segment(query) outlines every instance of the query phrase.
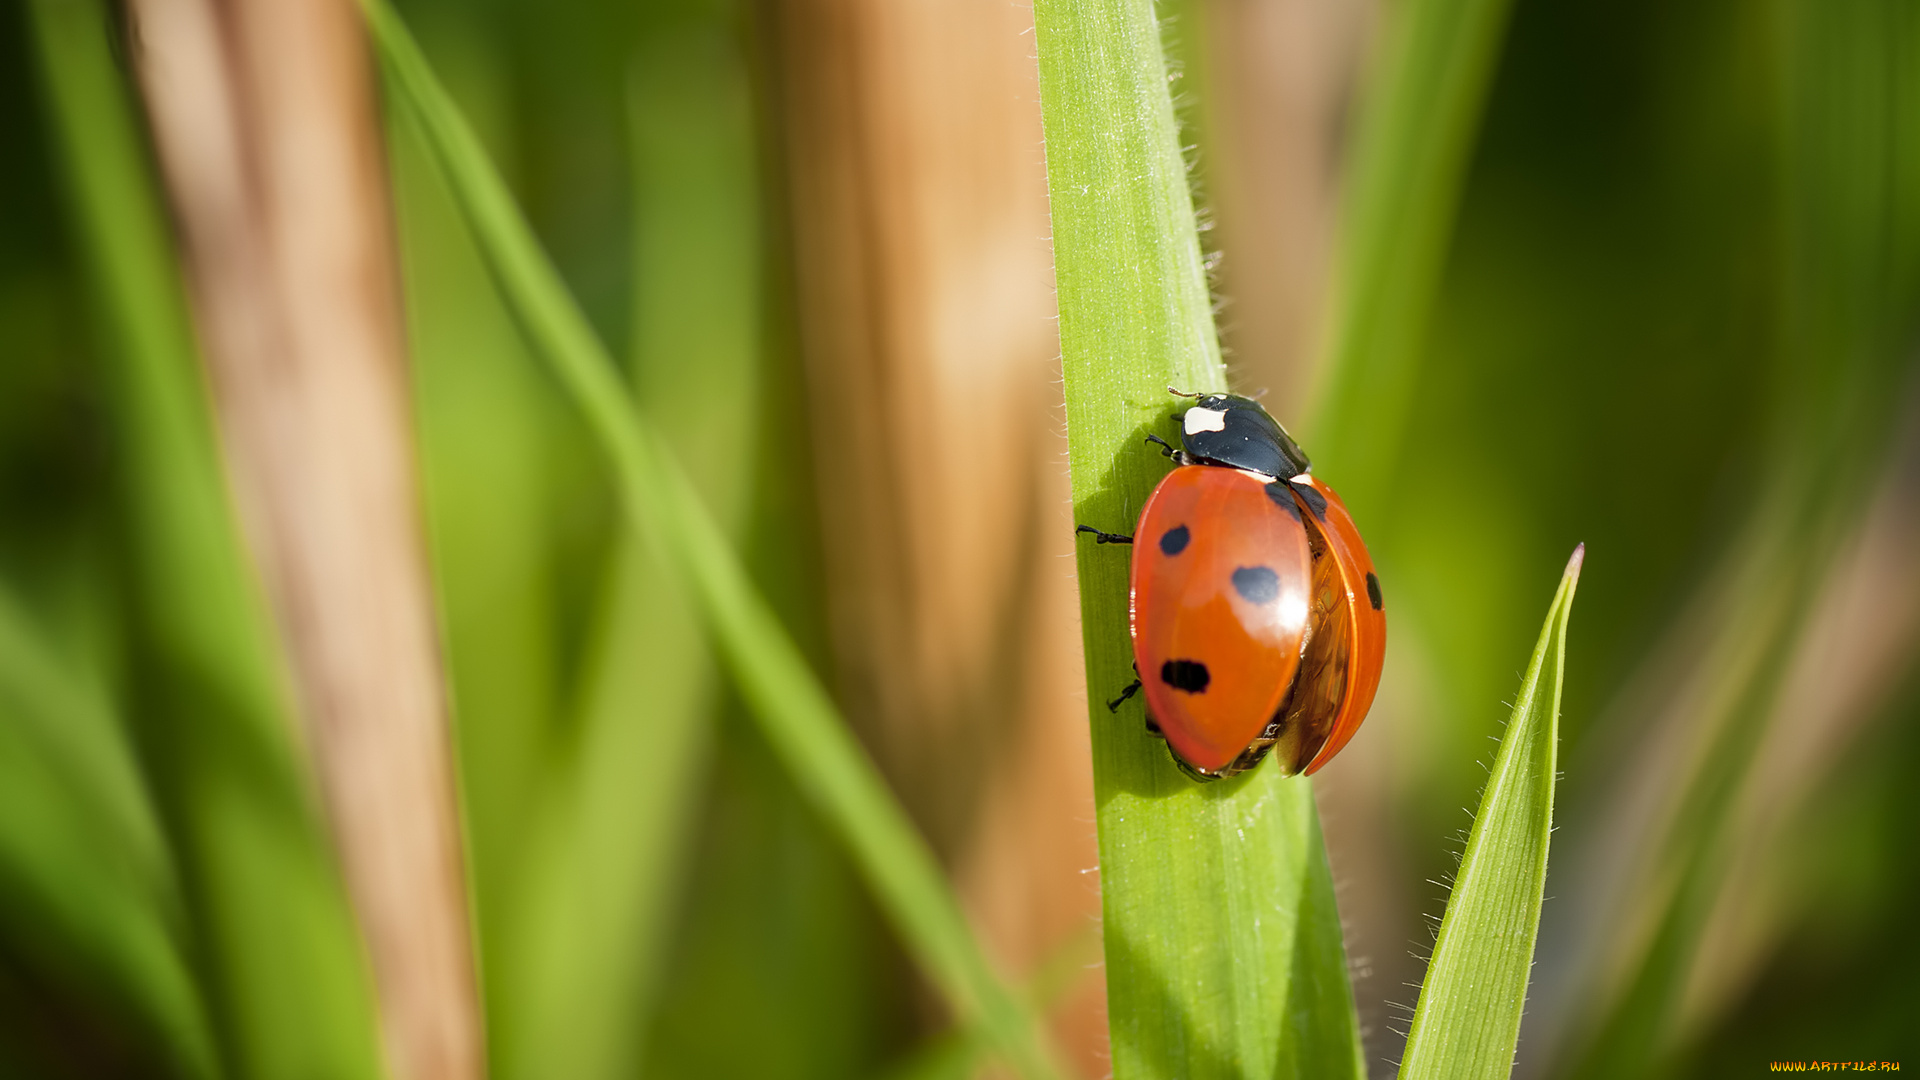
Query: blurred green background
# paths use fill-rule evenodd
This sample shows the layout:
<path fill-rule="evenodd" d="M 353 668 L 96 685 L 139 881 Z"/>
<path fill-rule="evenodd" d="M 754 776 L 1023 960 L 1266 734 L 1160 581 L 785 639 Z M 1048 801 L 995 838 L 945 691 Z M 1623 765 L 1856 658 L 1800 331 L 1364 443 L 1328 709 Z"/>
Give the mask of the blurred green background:
<path fill-rule="evenodd" d="M 1395 385 L 1357 387 L 1358 398 L 1408 404 L 1342 420 L 1385 464 L 1349 471 L 1296 430 L 1365 530 L 1395 614 L 1386 688 L 1355 744 L 1318 779 L 1375 1075 L 1389 1075 L 1447 876 L 1553 577 L 1577 541 L 1589 548 L 1568 657 L 1559 824 L 1520 1067 L 1521 1076 L 1753 1076 L 1773 1060 L 1911 1060 L 1920 1068 L 1920 679 L 1920 8 L 1891 0 L 1518 3 L 1494 64 L 1430 318 Z M 218 496 L 208 426 L 118 23 L 73 0 L 33 0 L 0 20 L 0 383 L 0 1076 L 337 1076 L 373 1071 L 366 983 L 243 560 Z M 396 117 L 388 129 L 431 557 L 440 594 L 493 1071 L 499 1076 L 935 1076 L 944 1021 L 842 856 L 709 666 L 677 588 L 631 549 L 601 459 L 520 336 L 414 133 Z M 605 340 L 623 344 L 635 395 L 668 431 L 790 628 L 834 686 L 850 683 L 820 519 L 840 433 L 825 429 L 817 311 L 803 179 L 834 153 L 795 72 L 824 20 L 859 42 L 878 4 L 720 0 L 413 1 L 401 6 Z M 1304 274 L 1334 277 L 1339 161 L 1370 71 L 1368 42 L 1397 10 L 1335 0 L 1192 0 L 1178 11 L 1203 191 L 1221 191 L 1213 234 L 1236 378 L 1290 424 L 1306 424 L 1320 316 L 1296 318 L 1291 346 L 1258 336 L 1258 264 L 1293 241 L 1246 224 L 1301 186 L 1273 169 L 1308 168 L 1325 252 Z M 1292 157 L 1235 152 L 1284 119 L 1245 76 L 1296 54 L 1256 52 L 1274 10 L 1305 29 L 1316 85 L 1291 89 L 1318 112 Z M 732 394 L 749 436 L 720 440 L 675 405 L 694 387 Z M 931 204 L 971 189 L 889 170 L 885 145 L 852 152 L 873 185 L 924 183 Z M 968 866 L 970 833 L 907 794 L 949 866 Z M 212 593 L 238 613 L 198 647 L 185 608 Z M 1099 1033 L 1064 1021 L 1056 1031 L 1087 1075 L 1101 1075 Z M 988 747 L 961 817 L 991 821 L 997 763 Z M 954 38 L 1024 64 L 1032 40 L 1010 31 Z M 1041 176 L 1036 124 L 1015 120 L 1013 168 Z M 1006 297 L 962 275 L 956 302 L 985 320 Z M 872 96 L 912 77 L 876 63 L 855 84 Z M 1021 469 L 1056 476 L 1059 446 L 1036 441 Z M 1030 108 L 1033 87 L 1016 79 L 979 91 Z M 153 307 L 129 322 L 127 288 Z M 980 546 L 1029 539 L 981 529 Z"/>

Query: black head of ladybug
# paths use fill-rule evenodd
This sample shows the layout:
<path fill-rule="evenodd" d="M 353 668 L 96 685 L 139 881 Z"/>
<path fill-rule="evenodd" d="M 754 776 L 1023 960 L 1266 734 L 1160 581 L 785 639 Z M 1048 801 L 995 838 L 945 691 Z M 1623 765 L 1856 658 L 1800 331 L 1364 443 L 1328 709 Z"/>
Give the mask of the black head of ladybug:
<path fill-rule="evenodd" d="M 1284 429 L 1254 400 L 1236 395 L 1208 394 L 1199 396 L 1182 418 L 1182 444 L 1188 456 L 1202 463 L 1244 469 L 1285 480 L 1310 471 L 1310 460 Z"/>

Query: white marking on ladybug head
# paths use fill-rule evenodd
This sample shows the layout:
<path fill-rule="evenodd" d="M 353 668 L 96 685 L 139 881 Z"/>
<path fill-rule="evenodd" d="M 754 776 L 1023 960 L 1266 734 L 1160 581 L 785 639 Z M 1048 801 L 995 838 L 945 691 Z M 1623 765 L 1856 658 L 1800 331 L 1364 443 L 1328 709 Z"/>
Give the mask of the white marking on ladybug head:
<path fill-rule="evenodd" d="M 1311 479 L 1310 472 L 1303 472 L 1289 479 L 1289 483 L 1307 484 Z"/>
<path fill-rule="evenodd" d="M 1224 430 L 1225 411 L 1198 407 L 1192 407 L 1184 415 L 1184 433 L 1190 435 L 1211 431 L 1216 432 Z"/>
<path fill-rule="evenodd" d="M 1270 475 L 1253 470 L 1247 469 L 1240 469 L 1239 472 L 1264 484 L 1269 484 L 1274 482 L 1276 478 Z"/>

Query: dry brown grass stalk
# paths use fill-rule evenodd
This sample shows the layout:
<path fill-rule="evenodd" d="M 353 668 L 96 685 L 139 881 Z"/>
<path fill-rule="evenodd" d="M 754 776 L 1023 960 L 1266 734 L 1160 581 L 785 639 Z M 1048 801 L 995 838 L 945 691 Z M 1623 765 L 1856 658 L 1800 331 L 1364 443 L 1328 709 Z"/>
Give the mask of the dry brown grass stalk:
<path fill-rule="evenodd" d="M 1089 940 L 1099 898 L 1085 869 L 1097 859 L 1071 556 L 1044 169 L 1030 9 L 1002 4 L 899 4 L 888 0 L 777 0 L 769 5 L 784 133 L 802 341 L 813 414 L 834 643 L 842 700 L 895 786 L 950 867 L 977 926 L 1010 973 L 1026 972 L 1076 938 Z M 1097 977 L 1086 978 L 1062 1011 L 1060 1037 L 1089 1076 L 1102 1074 L 1105 1018 Z"/>
<path fill-rule="evenodd" d="M 133 0 L 134 57 L 182 240 L 195 317 L 209 369 L 228 468 L 246 533 L 275 611 L 322 796 L 373 967 L 388 1066 L 397 1080 L 478 1080 L 484 1069 L 440 660 L 420 521 L 392 235 L 368 61 L 357 9 L 347 0 Z"/>

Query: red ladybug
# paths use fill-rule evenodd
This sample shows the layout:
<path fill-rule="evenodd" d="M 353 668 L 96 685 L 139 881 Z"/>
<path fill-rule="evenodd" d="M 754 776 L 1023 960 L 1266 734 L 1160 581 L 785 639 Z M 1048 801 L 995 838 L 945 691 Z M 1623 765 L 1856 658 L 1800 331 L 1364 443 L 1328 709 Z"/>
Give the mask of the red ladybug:
<path fill-rule="evenodd" d="M 1144 688 L 1150 727 L 1165 738 L 1178 762 L 1199 779 L 1214 779 L 1245 771 L 1275 749 L 1286 773 L 1314 773 L 1340 750 L 1361 724 L 1378 689 L 1387 629 L 1379 584 L 1366 547 L 1338 495 L 1310 474 L 1310 461 L 1281 426 L 1252 399 L 1232 395 L 1202 394 L 1182 417 L 1182 450 L 1151 436 L 1178 465 L 1150 495 L 1132 538 L 1081 526 L 1101 543 L 1135 543 L 1131 567 L 1131 630 L 1138 678 L 1109 708 Z"/>

